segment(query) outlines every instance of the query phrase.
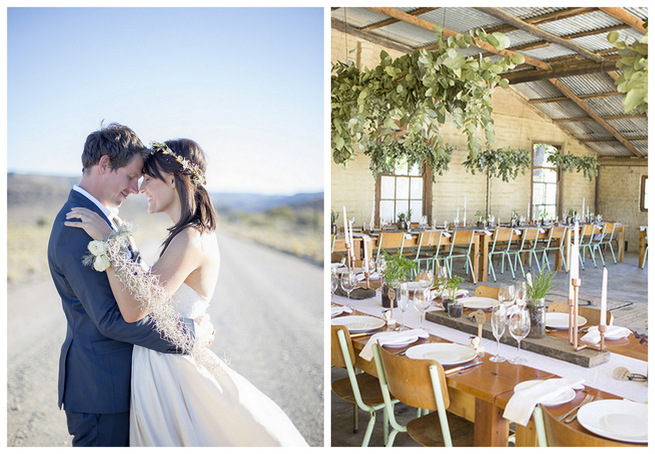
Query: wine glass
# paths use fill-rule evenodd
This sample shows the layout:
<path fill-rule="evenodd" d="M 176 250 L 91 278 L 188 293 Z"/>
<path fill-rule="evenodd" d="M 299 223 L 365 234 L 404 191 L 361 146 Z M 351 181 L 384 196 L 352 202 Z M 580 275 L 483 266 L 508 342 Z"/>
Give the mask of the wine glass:
<path fill-rule="evenodd" d="M 519 357 L 521 340 L 527 336 L 530 330 L 530 316 L 527 308 L 520 308 L 516 307 L 510 314 L 508 320 L 510 334 L 517 342 L 517 357 L 508 361 L 512 364 L 521 364 L 525 362 L 525 359 Z"/>
<path fill-rule="evenodd" d="M 333 269 L 331 275 L 331 292 L 333 296 L 334 294 L 337 289 L 339 285 L 339 278 L 336 269 Z"/>
<path fill-rule="evenodd" d="M 417 289 L 414 294 L 413 302 L 415 307 L 419 313 L 420 317 L 420 323 L 419 328 L 423 330 L 423 325 L 424 317 L 426 309 L 430 306 L 431 302 L 429 296 L 429 290 Z"/>
<path fill-rule="evenodd" d="M 407 282 L 401 282 L 399 286 L 399 294 L 397 297 L 397 305 L 401 313 L 401 323 L 400 330 L 402 331 L 404 328 L 404 314 L 409 305 L 409 288 Z"/>
<path fill-rule="evenodd" d="M 431 260 L 425 262 L 427 263 L 419 269 L 418 281 L 421 288 L 425 290 L 430 288 L 433 285 L 434 279 L 433 265 Z"/>
<path fill-rule="evenodd" d="M 492 333 L 497 342 L 497 354 L 489 359 L 494 362 L 502 362 L 506 360 L 499 355 L 499 342 L 505 330 L 507 321 L 507 313 L 505 308 L 502 304 L 498 304 L 492 308 L 491 317 L 491 321 Z"/>
<path fill-rule="evenodd" d="M 513 304 L 514 298 L 514 286 L 511 284 L 504 284 L 500 286 L 498 294 L 498 300 L 507 307 Z"/>
<path fill-rule="evenodd" d="M 355 274 L 351 269 L 341 275 L 340 283 L 342 288 L 348 295 L 348 299 L 347 306 L 350 307 L 350 295 L 356 286 L 357 282 Z"/>
<path fill-rule="evenodd" d="M 523 282 L 518 283 L 515 289 L 515 295 L 518 306 L 522 308 L 523 307 L 525 306 L 525 302 L 527 294 L 527 285 L 525 281 L 521 281 Z"/>

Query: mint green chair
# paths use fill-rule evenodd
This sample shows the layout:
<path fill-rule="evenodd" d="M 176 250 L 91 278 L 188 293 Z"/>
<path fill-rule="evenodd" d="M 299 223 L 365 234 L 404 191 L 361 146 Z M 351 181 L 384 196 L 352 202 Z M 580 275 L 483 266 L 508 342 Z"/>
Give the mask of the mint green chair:
<path fill-rule="evenodd" d="M 511 228 L 503 228 L 499 227 L 494 230 L 493 238 L 490 250 L 487 255 L 488 259 L 488 274 L 491 273 L 495 282 L 497 280 L 493 263 L 493 257 L 497 255 L 501 256 L 501 273 L 504 275 L 505 259 L 507 259 L 509 268 L 512 274 L 512 277 L 515 278 L 515 274 L 511 259 L 509 252 L 511 248 L 514 230 Z"/>
<path fill-rule="evenodd" d="M 581 232 L 579 237 L 580 247 L 580 261 L 582 269 L 585 269 L 586 254 L 588 251 L 595 268 L 597 266 L 594 251 L 594 239 L 595 233 L 599 228 L 594 224 L 583 224 Z"/>
<path fill-rule="evenodd" d="M 439 261 L 439 253 L 443 236 L 443 231 L 422 231 L 419 236 L 418 244 L 415 255 L 413 258 L 414 262 L 418 265 L 418 269 L 424 269 L 424 264 L 431 263 L 433 272 L 436 272 L 435 267 Z"/>
<path fill-rule="evenodd" d="M 565 256 L 565 248 L 564 250 L 566 235 L 566 227 L 551 227 L 548 233 L 548 237 L 542 250 L 536 251 L 542 253 L 542 260 L 541 265 L 547 267 L 550 272 L 551 268 L 548 256 L 549 251 L 560 255 L 560 259 L 565 270 L 568 272 L 568 268 Z"/>
<path fill-rule="evenodd" d="M 536 227 L 529 227 L 522 230 L 520 243 L 518 248 L 510 250 L 508 253 L 514 257 L 514 266 L 515 270 L 519 265 L 523 277 L 526 278 L 522 254 L 528 254 L 529 258 L 529 265 L 532 267 L 533 259 L 540 273 L 541 267 L 537 253 L 537 249 L 540 235 L 540 228 Z"/>
<path fill-rule="evenodd" d="M 644 254 L 644 255 L 641 265 L 640 263 L 642 270 L 645 266 L 645 264 L 648 254 L 648 228 L 646 225 L 645 230 L 645 238 L 646 244 Z"/>
<path fill-rule="evenodd" d="M 450 247 L 449 254 L 444 259 L 450 277 L 452 277 L 453 259 L 458 258 L 464 258 L 465 262 L 464 267 L 470 275 L 472 277 L 473 283 L 477 283 L 477 278 L 470 255 L 475 237 L 475 232 L 472 228 L 467 230 L 454 230 L 450 239 Z"/>

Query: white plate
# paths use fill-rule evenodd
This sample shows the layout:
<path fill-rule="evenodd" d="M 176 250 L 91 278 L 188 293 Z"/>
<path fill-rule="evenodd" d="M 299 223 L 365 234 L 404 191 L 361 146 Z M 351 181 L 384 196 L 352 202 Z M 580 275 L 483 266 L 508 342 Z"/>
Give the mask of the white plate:
<path fill-rule="evenodd" d="M 473 297 L 461 298 L 460 300 L 465 308 L 476 309 L 487 309 L 492 308 L 498 305 L 499 301 L 495 299 L 484 297 L 477 297 Z"/>
<path fill-rule="evenodd" d="M 436 361 L 445 366 L 461 364 L 470 361 L 476 357 L 477 353 L 473 348 L 453 343 L 431 343 L 418 345 L 410 348 L 406 351 L 406 356 L 413 359 L 427 359 Z"/>
<path fill-rule="evenodd" d="M 352 333 L 359 333 L 371 331 L 379 328 L 385 325 L 384 320 L 374 317 L 353 315 L 349 316 L 338 317 L 331 320 L 331 324 L 344 326 Z"/>
<path fill-rule="evenodd" d="M 631 333 L 630 329 L 620 327 L 615 325 L 607 327 L 605 334 L 605 340 L 616 340 L 628 337 Z M 598 332 L 598 326 L 591 326 L 588 331 L 590 333 L 594 332 Z"/>
<path fill-rule="evenodd" d="M 394 348 L 399 348 L 404 347 L 410 345 L 415 342 L 419 339 L 419 335 L 415 335 L 405 339 L 399 342 L 384 342 L 383 346 L 387 347 Z"/>
<path fill-rule="evenodd" d="M 569 388 L 564 392 L 559 395 L 554 397 L 547 401 L 541 403 L 546 406 L 554 406 L 563 404 L 571 401 L 575 398 L 576 394 L 576 390 Z M 521 390 L 536 384 L 543 382 L 543 380 L 528 380 L 518 384 L 514 387 L 514 391 L 517 392 Z"/>
<path fill-rule="evenodd" d="M 599 400 L 588 403 L 579 409 L 577 416 L 579 423 L 588 430 L 598 435 L 618 441 L 640 443 L 648 443 L 648 409 L 647 404 L 621 400 Z"/>
<path fill-rule="evenodd" d="M 569 314 L 560 312 L 546 312 L 546 326 L 550 328 L 559 329 L 569 329 Z M 587 323 L 586 317 L 578 316 L 578 327 L 580 327 Z"/>

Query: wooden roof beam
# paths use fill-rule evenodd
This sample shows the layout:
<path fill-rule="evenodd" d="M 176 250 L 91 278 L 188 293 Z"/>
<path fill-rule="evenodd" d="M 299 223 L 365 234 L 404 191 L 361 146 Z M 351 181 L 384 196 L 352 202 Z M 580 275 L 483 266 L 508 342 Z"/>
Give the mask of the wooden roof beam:
<path fill-rule="evenodd" d="M 596 93 L 584 95 L 579 95 L 578 98 L 582 100 L 587 99 L 591 99 L 611 97 L 618 96 L 624 96 L 624 94 L 617 91 L 612 91 L 614 92 Z M 571 101 L 571 99 L 565 96 L 560 97 L 544 98 L 531 99 L 527 101 L 532 104 L 545 103 L 551 103 L 558 102 Z"/>
<path fill-rule="evenodd" d="M 615 138 L 619 142 L 629 150 L 636 156 L 642 157 L 645 155 L 638 150 L 615 129 L 605 121 L 595 112 L 589 106 L 567 87 L 563 83 L 556 79 L 550 79 L 550 82 L 554 84 L 563 94 L 574 102 L 591 117 Z"/>
<path fill-rule="evenodd" d="M 360 28 L 361 31 L 367 31 L 380 28 L 386 26 L 391 25 L 395 23 L 400 22 L 400 20 L 395 18 L 391 18 L 366 26 Z M 440 8 L 435 7 L 423 7 L 406 13 L 414 16 L 418 16 Z"/>
<path fill-rule="evenodd" d="M 547 23 L 581 15 L 584 14 L 590 13 L 597 10 L 597 8 L 585 7 L 581 7 L 577 8 L 568 8 L 564 10 L 560 10 L 524 19 L 525 22 L 533 25 Z M 506 33 L 516 30 L 517 28 L 508 24 L 504 24 L 485 29 L 489 33 L 497 32 Z"/>
<path fill-rule="evenodd" d="M 578 139 L 580 142 L 587 143 L 613 142 L 618 140 L 614 137 L 604 137 L 602 138 L 597 138 L 579 139 Z M 645 136 L 635 136 L 633 137 L 629 137 L 625 140 L 632 141 L 647 141 L 649 137 Z"/>
<path fill-rule="evenodd" d="M 507 13 L 500 8 L 490 7 L 476 7 L 476 9 L 511 24 L 520 29 L 532 34 L 549 42 L 560 45 L 580 54 L 589 59 L 601 63 L 603 59 L 592 52 L 566 39 L 557 36 L 540 29 Z"/>
<path fill-rule="evenodd" d="M 332 18 L 331 21 L 331 28 L 350 34 L 358 38 L 392 49 L 405 53 L 409 53 L 413 52 L 413 49 L 383 37 L 372 34 L 373 33 L 363 32 L 356 28 L 338 19 Z"/>
<path fill-rule="evenodd" d="M 508 80 L 510 84 L 514 84 L 555 78 L 595 73 L 601 73 L 616 70 L 616 65 L 618 57 L 608 59 L 601 63 L 593 62 L 588 60 L 562 65 L 554 66 L 549 70 L 536 70 L 515 71 L 504 73 L 502 76 Z"/>
<path fill-rule="evenodd" d="M 646 114 L 621 114 L 617 115 L 602 116 L 601 118 L 606 121 L 611 121 L 615 120 L 628 119 L 647 118 Z M 556 123 L 579 122 L 595 121 L 595 119 L 588 117 L 572 117 L 568 118 L 561 118 L 552 120 Z"/>
<path fill-rule="evenodd" d="M 643 33 L 647 32 L 644 26 L 644 21 L 635 16 L 628 12 L 624 9 L 619 7 L 601 7 L 599 9 L 618 20 Z"/>
<path fill-rule="evenodd" d="M 403 12 L 393 8 L 383 7 L 367 7 L 367 9 L 395 18 L 421 28 L 428 30 L 433 31 L 436 24 Z M 512 56 L 517 53 L 506 50 L 499 50 L 487 43 L 478 40 L 474 40 L 474 45 L 479 48 L 502 56 Z M 550 69 L 550 66 L 542 61 L 525 56 L 525 62 L 530 65 L 542 69 Z M 444 29 L 443 33 L 446 36 L 455 36 L 460 34 L 452 30 Z"/>

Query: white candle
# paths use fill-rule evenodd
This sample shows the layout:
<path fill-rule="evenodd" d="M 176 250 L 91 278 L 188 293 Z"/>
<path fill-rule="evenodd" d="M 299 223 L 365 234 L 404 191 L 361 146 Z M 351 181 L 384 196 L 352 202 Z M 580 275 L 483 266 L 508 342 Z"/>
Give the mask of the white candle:
<path fill-rule="evenodd" d="M 459 207 L 457 207 L 457 213 L 456 218 L 459 219 Z"/>
<path fill-rule="evenodd" d="M 368 261 L 369 263 L 367 243 L 368 243 L 366 236 L 361 239 L 363 240 L 364 256 L 364 261 L 363 268 L 365 272 L 369 272 Z"/>
<path fill-rule="evenodd" d="M 348 224 L 347 217 L 346 208 L 347 207 L 343 206 L 343 213 L 344 229 L 345 241 L 346 245 L 349 245 Z"/>
<path fill-rule="evenodd" d="M 527 204 L 526 217 L 528 222 L 531 221 L 530 212 L 530 203 Z"/>
<path fill-rule="evenodd" d="M 353 245 L 354 245 L 353 236 L 353 222 L 351 219 L 349 222 L 349 226 L 350 244 Z M 354 261 L 355 258 L 354 253 L 354 247 L 351 247 L 351 255 Z"/>
<path fill-rule="evenodd" d="M 606 325 L 607 300 L 607 289 L 608 275 L 608 271 L 606 267 L 604 267 L 603 272 L 602 290 L 601 290 L 600 325 Z"/>
<path fill-rule="evenodd" d="M 571 279 L 579 279 L 579 225 L 576 219 L 574 226 L 574 242 L 572 251 L 571 264 Z"/>
<path fill-rule="evenodd" d="M 375 218 L 374 220 L 375 206 L 372 207 L 370 222 L 370 229 L 373 230 L 374 228 Z"/>
<path fill-rule="evenodd" d="M 583 196 L 582 203 L 582 208 L 581 215 L 584 216 L 585 212 L 585 199 Z"/>

